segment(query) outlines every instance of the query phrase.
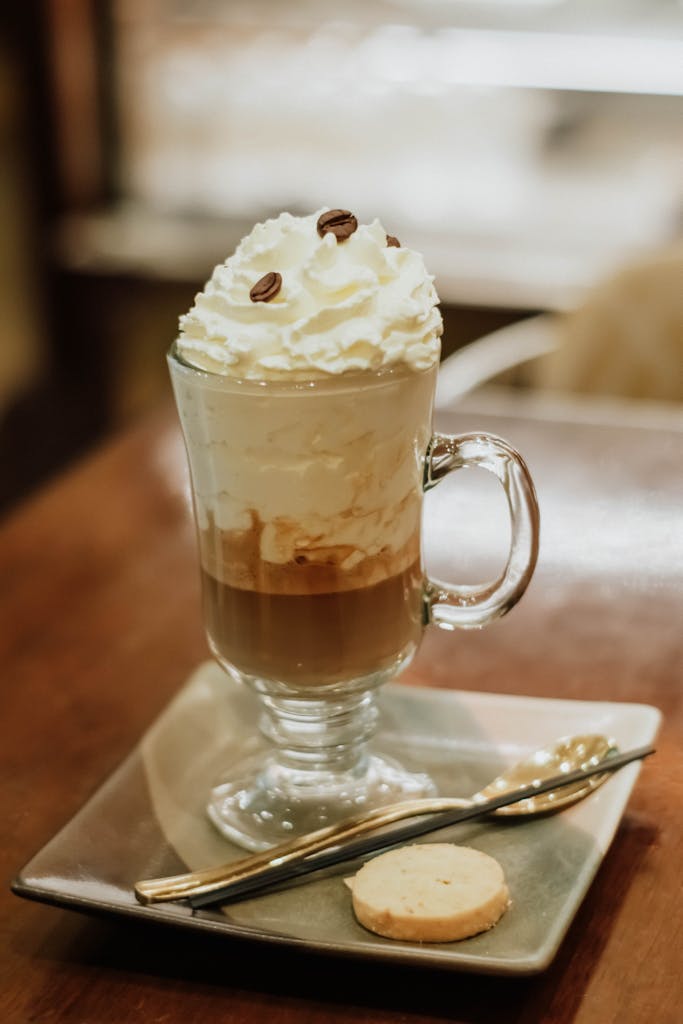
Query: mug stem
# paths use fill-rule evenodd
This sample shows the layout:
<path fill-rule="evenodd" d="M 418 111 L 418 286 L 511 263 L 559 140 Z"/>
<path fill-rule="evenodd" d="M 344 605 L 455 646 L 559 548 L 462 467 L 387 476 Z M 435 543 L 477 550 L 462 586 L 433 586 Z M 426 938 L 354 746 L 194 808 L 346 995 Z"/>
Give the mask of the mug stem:
<path fill-rule="evenodd" d="M 329 772 L 361 772 L 367 759 L 367 745 L 376 729 L 378 715 L 374 693 L 370 690 L 346 696 L 341 696 L 332 701 L 317 699 L 294 699 L 260 694 L 264 712 L 260 725 L 261 731 L 274 747 L 274 757 L 282 773 L 290 773 L 292 784 L 305 786 L 315 784 Z"/>
<path fill-rule="evenodd" d="M 263 711 L 260 727 L 270 746 L 269 751 L 235 767 L 211 792 L 207 810 L 210 818 L 222 834 L 247 849 L 258 851 L 375 808 L 403 800 L 434 794 L 435 788 L 428 775 L 408 771 L 389 757 L 369 752 L 368 744 L 376 728 L 378 716 L 373 689 L 323 700 L 292 698 L 259 693 Z"/>

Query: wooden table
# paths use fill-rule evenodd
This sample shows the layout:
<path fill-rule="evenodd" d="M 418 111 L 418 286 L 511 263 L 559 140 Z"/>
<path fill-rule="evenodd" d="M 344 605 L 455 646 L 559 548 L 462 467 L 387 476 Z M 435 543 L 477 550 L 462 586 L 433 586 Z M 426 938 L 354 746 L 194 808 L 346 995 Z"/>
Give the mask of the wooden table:
<path fill-rule="evenodd" d="M 483 632 L 462 634 L 429 633 L 408 677 L 426 685 L 544 696 L 641 702 L 657 705 L 665 714 L 656 756 L 644 766 L 618 833 L 553 965 L 541 976 L 512 980 L 342 961 L 111 918 L 99 919 L 20 900 L 4 888 L 1 898 L 0 1021 L 11 1022 L 292 1022 L 554 1022 L 662 1024 L 681 1020 L 683 929 L 680 868 L 683 861 L 683 727 L 681 618 L 683 595 L 681 452 L 683 437 L 678 416 L 593 404 L 509 405 L 503 418 L 499 400 L 471 400 L 440 424 L 452 430 L 484 428 L 503 434 L 525 453 L 538 485 L 544 532 L 538 570 L 526 597 L 510 616 Z M 0 649 L 2 657 L 2 864 L 6 881 L 65 823 L 124 756 L 205 654 L 183 452 L 175 417 L 168 408 L 63 476 L 14 515 L 0 530 Z"/>

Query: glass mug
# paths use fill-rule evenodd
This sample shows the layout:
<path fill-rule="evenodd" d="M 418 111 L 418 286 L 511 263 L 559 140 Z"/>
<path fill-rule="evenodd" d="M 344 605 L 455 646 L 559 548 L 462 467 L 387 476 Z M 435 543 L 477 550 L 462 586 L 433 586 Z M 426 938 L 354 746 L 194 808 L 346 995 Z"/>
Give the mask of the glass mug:
<path fill-rule="evenodd" d="M 448 629 L 481 627 L 507 612 L 521 597 L 533 573 L 538 551 L 539 517 L 533 484 L 523 460 L 504 440 L 482 433 L 452 436 L 431 433 L 431 421 L 438 365 L 422 372 L 394 369 L 307 382 L 239 381 L 191 367 L 173 347 L 168 362 L 189 460 L 201 571 L 204 620 L 212 653 L 229 674 L 258 693 L 262 707 L 261 730 L 270 743 L 268 752 L 234 768 L 209 794 L 208 813 L 222 834 L 253 851 L 384 804 L 433 792 L 432 780 L 368 750 L 377 719 L 376 688 L 397 675 L 414 656 L 426 624 Z M 421 562 L 421 517 L 423 493 L 451 471 L 477 465 L 497 475 L 506 493 L 511 519 L 511 547 L 501 579 L 481 587 L 447 585 L 425 579 Z"/>

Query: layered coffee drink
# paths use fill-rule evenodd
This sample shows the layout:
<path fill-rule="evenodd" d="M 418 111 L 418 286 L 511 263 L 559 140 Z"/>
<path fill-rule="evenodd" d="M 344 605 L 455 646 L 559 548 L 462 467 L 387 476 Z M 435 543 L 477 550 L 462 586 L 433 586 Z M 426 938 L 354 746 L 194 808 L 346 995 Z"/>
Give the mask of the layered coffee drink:
<path fill-rule="evenodd" d="M 345 232 L 332 210 L 333 230 L 319 231 L 329 214 L 300 218 L 284 215 L 255 229 L 228 263 L 219 268 L 182 323 L 178 351 L 183 360 L 206 373 L 175 374 L 174 384 L 191 466 L 202 575 L 205 622 L 213 652 L 228 669 L 246 677 L 271 680 L 292 688 L 334 688 L 338 683 L 392 675 L 415 652 L 423 626 L 420 532 L 423 459 L 429 436 L 441 323 L 432 284 L 418 255 L 397 245 L 377 223 Z"/>
<path fill-rule="evenodd" d="M 372 808 L 433 792 L 433 781 L 368 747 L 378 719 L 374 693 L 412 658 L 427 622 L 448 628 L 479 628 L 510 609 L 522 594 L 532 573 L 538 547 L 538 521 L 533 487 L 522 459 L 503 440 L 479 433 L 457 437 L 431 433 L 431 422 L 442 327 L 437 296 L 421 256 L 388 234 L 378 221 L 362 226 L 348 210 L 325 210 L 307 217 L 281 216 L 256 226 L 227 261 L 218 267 L 182 322 L 169 362 L 190 465 L 201 567 L 205 623 L 212 651 L 231 676 L 258 693 L 262 711 L 259 728 L 271 747 L 242 762 L 230 764 L 211 792 L 206 812 L 223 835 L 255 850 Z M 496 475 L 506 491 L 512 522 L 510 557 L 498 583 L 464 588 L 424 579 L 420 551 L 422 494 L 444 476 L 466 465 L 479 465 Z"/>

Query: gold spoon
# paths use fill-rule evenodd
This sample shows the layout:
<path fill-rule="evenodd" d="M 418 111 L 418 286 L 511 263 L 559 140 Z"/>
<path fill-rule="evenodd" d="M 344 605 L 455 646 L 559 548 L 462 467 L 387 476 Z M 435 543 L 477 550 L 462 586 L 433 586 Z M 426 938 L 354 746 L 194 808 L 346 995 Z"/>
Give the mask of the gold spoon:
<path fill-rule="evenodd" d="M 547 779 L 598 764 L 618 749 L 614 742 L 601 735 L 589 734 L 562 738 L 528 756 L 510 768 L 468 799 L 449 797 L 424 798 L 400 802 L 340 822 L 250 856 L 216 867 L 163 878 L 140 881 L 135 886 L 136 897 L 143 904 L 180 900 L 209 893 L 232 881 L 256 878 L 267 869 L 301 859 L 400 820 L 475 805 L 520 788 L 537 785 Z M 599 787 L 610 775 L 607 771 L 556 790 L 532 796 L 492 812 L 500 816 L 533 816 L 553 812 L 579 801 Z"/>

